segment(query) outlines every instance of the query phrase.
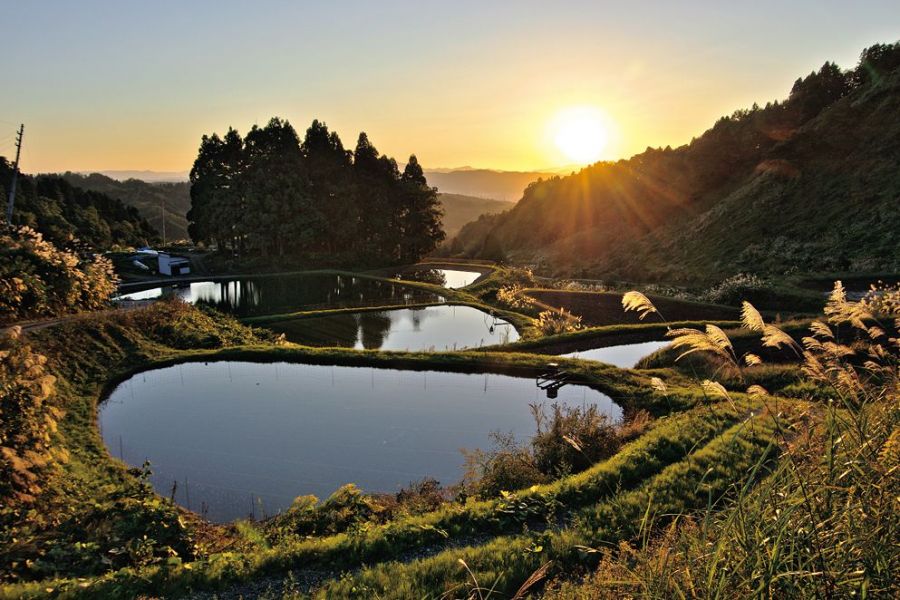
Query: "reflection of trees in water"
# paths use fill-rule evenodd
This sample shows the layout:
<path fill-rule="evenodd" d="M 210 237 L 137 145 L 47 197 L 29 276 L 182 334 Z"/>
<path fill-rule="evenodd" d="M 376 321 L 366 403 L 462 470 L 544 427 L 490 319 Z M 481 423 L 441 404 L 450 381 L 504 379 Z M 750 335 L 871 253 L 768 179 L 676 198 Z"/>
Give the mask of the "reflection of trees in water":
<path fill-rule="evenodd" d="M 165 288 L 160 291 L 162 295 L 179 295 L 186 300 L 206 305 L 240 316 L 322 308 L 345 308 L 372 305 L 403 304 L 426 301 L 443 301 L 442 297 L 432 293 L 387 282 L 341 275 L 304 275 L 300 276 L 277 276 L 214 282 L 193 283 L 189 287 Z"/>
<path fill-rule="evenodd" d="M 380 349 L 384 342 L 386 335 L 391 330 L 392 320 L 388 314 L 383 312 L 366 312 L 358 314 L 358 320 L 360 332 L 360 341 L 365 349 Z"/>
<path fill-rule="evenodd" d="M 404 279 L 421 282 L 439 285 L 442 286 L 446 286 L 446 278 L 443 270 L 437 269 L 419 269 L 399 274 L 398 276 Z"/>
<path fill-rule="evenodd" d="M 284 333 L 288 341 L 301 344 L 315 346 L 332 346 L 352 348 L 356 344 L 358 337 L 358 327 L 356 315 L 349 313 L 325 317 L 298 319 L 273 323 L 270 327 L 278 333 Z"/>

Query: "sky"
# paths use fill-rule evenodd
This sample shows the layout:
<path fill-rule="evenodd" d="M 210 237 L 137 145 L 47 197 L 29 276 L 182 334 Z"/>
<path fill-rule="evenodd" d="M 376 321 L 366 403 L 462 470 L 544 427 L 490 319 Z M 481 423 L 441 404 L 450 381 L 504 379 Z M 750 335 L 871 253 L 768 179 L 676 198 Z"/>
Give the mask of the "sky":
<path fill-rule="evenodd" d="M 571 165 L 574 159 L 557 145 L 559 115 L 581 107 L 599 114 L 606 143 L 597 158 L 626 158 L 646 148 L 686 143 L 733 110 L 786 97 L 794 80 L 831 60 L 848 69 L 865 46 L 900 40 L 900 2 L 890 1 L 669 2 L 631 1 L 425 1 L 196 1 L 0 0 L 4 48 L 0 102 L 0 155 L 12 156 L 15 128 L 24 122 L 23 172 L 122 170 L 189 171 L 202 135 L 233 127 L 243 132 L 275 115 L 288 119 L 302 133 L 314 117 L 324 121 L 352 148 L 362 130 L 380 151 L 403 162 L 414 152 L 426 168 L 471 166 L 509 170 L 548 169 Z"/>

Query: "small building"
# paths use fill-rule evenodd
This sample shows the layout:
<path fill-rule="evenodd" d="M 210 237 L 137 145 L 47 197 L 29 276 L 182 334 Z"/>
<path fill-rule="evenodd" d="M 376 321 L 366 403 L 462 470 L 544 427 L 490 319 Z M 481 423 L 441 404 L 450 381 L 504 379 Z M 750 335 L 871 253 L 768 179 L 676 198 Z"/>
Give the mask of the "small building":
<path fill-rule="evenodd" d="M 158 253 L 158 270 L 161 275 L 177 276 L 190 274 L 190 261 L 186 258 L 178 256 L 174 256 L 167 253 Z"/>

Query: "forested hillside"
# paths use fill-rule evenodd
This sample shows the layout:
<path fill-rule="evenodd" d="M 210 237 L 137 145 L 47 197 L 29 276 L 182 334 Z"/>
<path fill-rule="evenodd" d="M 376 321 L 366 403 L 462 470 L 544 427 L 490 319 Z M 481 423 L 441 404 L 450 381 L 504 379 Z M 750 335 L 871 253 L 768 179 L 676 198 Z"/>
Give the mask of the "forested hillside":
<path fill-rule="evenodd" d="M 117 245 L 140 245 L 157 238 L 157 231 L 144 219 L 136 208 L 104 194 L 74 186 L 62 177 L 47 175 L 31 176 L 20 174 L 18 178 L 13 224 L 19 226 L 28 226 L 40 232 L 44 237 L 59 246 L 68 246 L 74 238 L 94 249 L 102 250 Z M 5 201 L 12 174 L 12 165 L 4 158 L 0 156 L 0 190 Z"/>
<path fill-rule="evenodd" d="M 346 150 L 336 132 L 330 132 L 324 123 L 313 121 L 302 142 L 289 122 L 273 117 L 265 127 L 254 126 L 244 138 L 232 128 L 222 138 L 215 134 L 203 137 L 199 153 L 191 172 L 191 208 L 188 214 L 190 235 L 194 241 L 216 244 L 219 249 L 281 261 L 316 260 L 327 263 L 385 264 L 415 261 L 431 251 L 444 239 L 436 190 L 428 185 L 417 157 L 411 155 L 402 173 L 394 159 L 380 154 L 362 132 L 353 151 Z"/>
<path fill-rule="evenodd" d="M 900 44 L 868 47 L 855 70 L 843 71 L 831 62 L 795 83 L 787 100 L 734 112 L 689 144 L 678 148 L 650 149 L 627 160 L 596 164 L 568 177 L 558 177 L 530 185 L 514 209 L 505 214 L 484 218 L 465 227 L 452 247 L 466 256 L 504 257 L 537 264 L 558 273 L 644 280 L 690 281 L 715 280 L 742 271 L 766 273 L 900 270 L 900 90 Z"/>
<path fill-rule="evenodd" d="M 74 186 L 87 190 L 96 191 L 121 200 L 128 205 L 136 207 L 144 218 L 161 234 L 165 231 L 166 240 L 171 241 L 188 239 L 186 214 L 190 207 L 190 185 L 186 182 L 167 182 L 153 183 L 134 178 L 120 181 L 99 173 L 83 174 L 67 172 L 60 176 Z M 163 226 L 163 215 L 165 215 L 165 230 Z"/>
<path fill-rule="evenodd" d="M 526 186 L 539 179 L 552 177 L 554 173 L 506 171 L 487 169 L 462 168 L 452 170 L 426 171 L 426 175 L 430 184 L 438 188 L 438 192 L 501 200 L 511 202 L 518 200 Z"/>
<path fill-rule="evenodd" d="M 475 197 L 459 194 L 439 193 L 438 197 L 444 212 L 442 222 L 444 230 L 448 238 L 456 235 L 463 226 L 484 214 L 495 214 L 510 209 L 514 204 L 506 201 Z"/>

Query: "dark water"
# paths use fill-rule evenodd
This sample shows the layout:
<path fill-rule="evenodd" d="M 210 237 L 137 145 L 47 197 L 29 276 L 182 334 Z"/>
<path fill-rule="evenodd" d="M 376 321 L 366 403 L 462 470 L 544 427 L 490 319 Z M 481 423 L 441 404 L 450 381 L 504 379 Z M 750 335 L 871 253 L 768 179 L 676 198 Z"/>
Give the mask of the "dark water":
<path fill-rule="evenodd" d="M 622 368 L 633 368 L 636 364 L 641 359 L 668 345 L 670 341 L 653 341 L 640 343 L 621 345 L 585 350 L 563 354 L 561 356 L 602 362 Z"/>
<path fill-rule="evenodd" d="M 441 305 L 415 309 L 399 309 L 375 312 L 347 313 L 323 317 L 296 319 L 271 323 L 266 326 L 279 333 L 284 333 L 288 340 L 300 344 L 318 346 L 334 346 L 361 349 L 404 350 L 416 351 L 427 350 L 443 351 L 477 347 L 516 341 L 519 337 L 517 331 L 507 321 L 495 318 L 474 307 Z"/>
<path fill-rule="evenodd" d="M 110 453 L 137 467 L 149 459 L 154 473 L 151 480 L 159 494 L 169 497 L 177 480 L 176 501 L 217 521 L 275 513 L 288 507 L 297 495 L 313 494 L 323 499 L 344 483 L 352 482 L 369 492 L 393 492 L 428 475 L 450 485 L 462 477 L 464 460 L 459 448 L 489 448 L 491 431 L 513 432 L 519 439 L 528 439 L 535 431 L 528 403 L 549 402 L 531 379 L 489 374 L 472 374 L 278 363 L 266 364 L 235 362 L 188 363 L 139 374 L 119 385 L 98 412 L 102 435 Z M 584 386 L 567 385 L 560 390 L 558 402 L 578 406 L 595 404 L 617 422 L 623 411 L 604 394 Z"/>
<path fill-rule="evenodd" d="M 285 275 L 223 281 L 196 282 L 177 287 L 173 286 L 158 287 L 120 295 L 119 299 L 141 300 L 172 296 L 177 296 L 190 303 L 205 304 L 238 316 L 249 316 L 325 308 L 343 308 L 444 301 L 442 297 L 436 294 L 389 282 L 349 276 L 320 274 L 322 275 Z"/>
<path fill-rule="evenodd" d="M 454 289 L 465 287 L 473 283 L 481 274 L 479 271 L 472 271 L 452 269 L 418 269 L 414 270 L 409 270 L 402 273 L 398 274 L 398 278 L 407 280 L 431 283 Z"/>

